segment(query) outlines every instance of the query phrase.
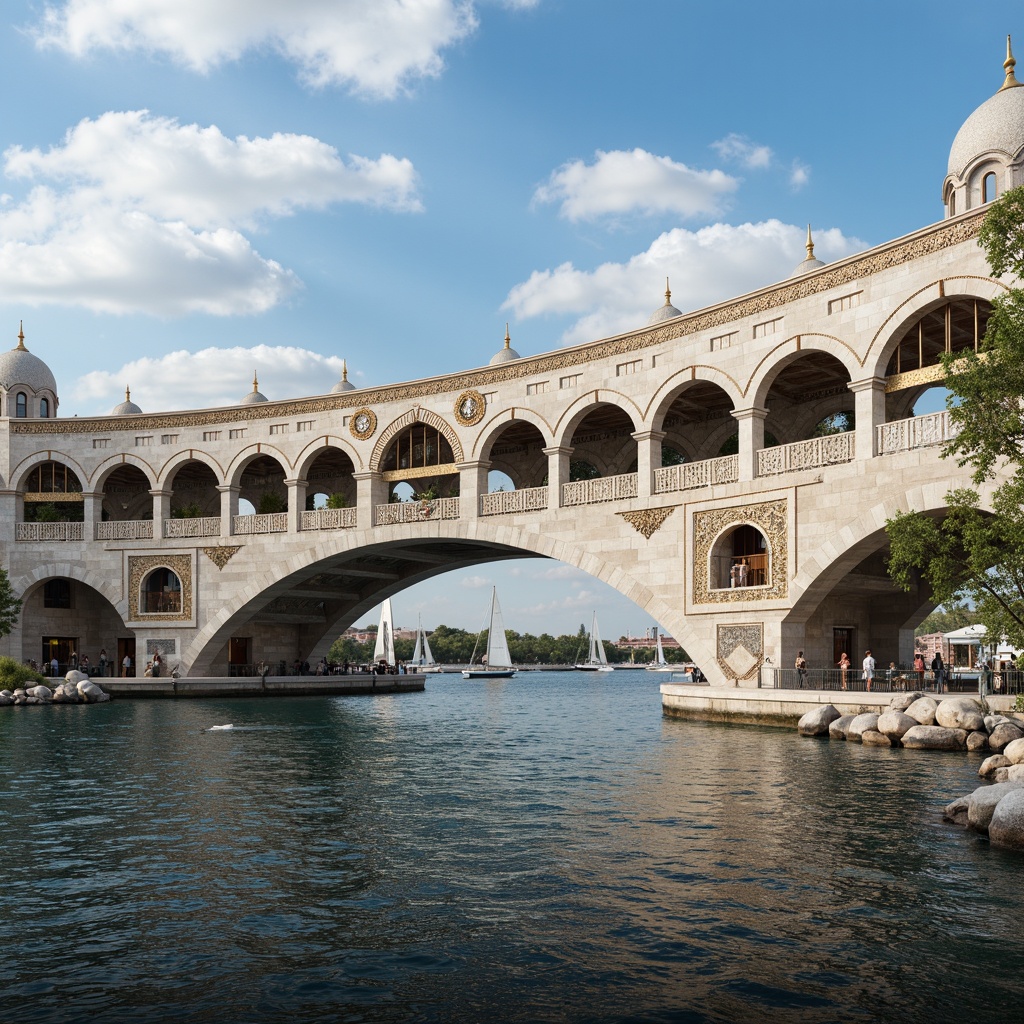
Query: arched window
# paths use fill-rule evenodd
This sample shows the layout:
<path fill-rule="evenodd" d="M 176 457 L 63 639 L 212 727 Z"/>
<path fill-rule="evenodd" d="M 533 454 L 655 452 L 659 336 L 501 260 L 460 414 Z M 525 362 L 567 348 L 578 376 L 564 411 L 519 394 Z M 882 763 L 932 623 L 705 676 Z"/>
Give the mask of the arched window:
<path fill-rule="evenodd" d="M 986 203 L 990 202 L 996 198 L 996 176 L 994 172 L 990 172 L 984 175 L 982 183 L 982 202 Z"/>
<path fill-rule="evenodd" d="M 956 215 L 956 193 L 954 189 L 951 189 L 949 194 L 948 207 L 948 215 L 951 217 Z"/>
<path fill-rule="evenodd" d="M 748 524 L 741 524 L 723 534 L 715 543 L 711 551 L 710 582 L 712 589 L 735 589 L 764 586 L 770 584 L 770 568 L 767 542 L 760 530 Z"/>
<path fill-rule="evenodd" d="M 40 399 L 40 418 L 48 418 L 50 414 L 49 409 L 49 402 L 47 398 L 44 397 Z"/>
<path fill-rule="evenodd" d="M 938 365 L 943 354 L 967 350 L 977 351 L 986 331 L 991 305 L 986 300 L 970 299 L 955 299 L 927 311 L 905 329 L 899 343 L 889 360 L 886 371 L 887 376 Z"/>
<path fill-rule="evenodd" d="M 27 418 L 27 395 L 23 392 L 18 392 L 16 396 L 16 410 L 15 414 L 17 418 Z"/>
<path fill-rule="evenodd" d="M 141 611 L 146 614 L 181 613 L 181 583 L 177 575 L 165 567 L 154 569 L 143 581 L 141 599 Z"/>

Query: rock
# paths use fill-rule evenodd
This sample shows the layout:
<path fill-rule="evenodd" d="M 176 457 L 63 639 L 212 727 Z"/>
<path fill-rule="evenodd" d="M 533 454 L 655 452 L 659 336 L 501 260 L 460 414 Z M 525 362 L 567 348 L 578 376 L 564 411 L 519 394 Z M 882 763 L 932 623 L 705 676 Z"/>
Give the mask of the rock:
<path fill-rule="evenodd" d="M 991 775 L 991 782 L 1000 783 L 1009 781 L 1008 774 L 1009 769 L 1006 767 L 1000 767 Z"/>
<path fill-rule="evenodd" d="M 109 700 L 109 695 L 106 695 L 98 685 L 88 680 L 77 682 L 77 690 L 80 696 L 84 698 L 87 703 L 99 703 L 104 697 Z"/>
<path fill-rule="evenodd" d="M 989 740 L 987 734 L 983 730 L 979 731 L 973 731 L 968 733 L 966 747 L 969 752 L 975 752 L 987 750 L 989 746 Z"/>
<path fill-rule="evenodd" d="M 990 841 L 997 846 L 1024 851 L 1024 789 L 1018 789 L 1005 795 L 997 804 L 990 819 L 988 831 Z"/>
<path fill-rule="evenodd" d="M 1024 730 L 1012 723 L 1006 722 L 995 725 L 991 732 L 989 738 L 989 748 L 996 752 L 1001 752 L 1009 743 L 1024 737 Z"/>
<path fill-rule="evenodd" d="M 4 696 L 13 697 L 15 693 L 9 689 L 5 689 L 0 692 L 0 696 Z"/>
<path fill-rule="evenodd" d="M 978 775 L 986 779 L 993 774 L 998 768 L 1007 768 L 1013 763 L 1001 754 L 993 754 L 985 759 L 979 769 Z"/>
<path fill-rule="evenodd" d="M 0 693 L 0 706 L 9 706 L 14 704 L 15 702 L 13 695 L 8 695 L 6 691 Z"/>
<path fill-rule="evenodd" d="M 965 730 L 933 726 L 917 725 L 904 734 L 902 741 L 903 746 L 910 749 L 953 750 L 963 750 L 966 745 L 967 734 Z"/>
<path fill-rule="evenodd" d="M 935 714 L 935 723 L 941 727 L 971 731 L 984 730 L 984 717 L 979 704 L 971 698 L 947 698 L 938 704 Z"/>
<path fill-rule="evenodd" d="M 1010 742 L 1003 748 L 1002 753 L 1011 763 L 1015 764 L 1024 762 L 1024 739 L 1018 739 Z"/>
<path fill-rule="evenodd" d="M 880 716 L 876 713 L 864 713 L 856 716 L 847 728 L 846 736 L 848 740 L 852 740 L 856 742 L 861 742 L 863 733 L 869 730 L 876 730 L 878 720 Z"/>
<path fill-rule="evenodd" d="M 65 677 L 65 681 L 69 683 L 76 684 L 89 679 L 89 675 L 77 670 L 69 670 Z"/>
<path fill-rule="evenodd" d="M 1024 787 L 1024 782 L 1005 782 L 980 787 L 968 796 L 968 826 L 976 831 L 983 833 L 988 831 L 990 821 L 997 804 L 1009 793 Z"/>
<path fill-rule="evenodd" d="M 966 828 L 968 824 L 968 817 L 969 799 L 966 797 L 962 797 L 947 805 L 944 809 L 943 814 L 944 820 L 951 822 L 962 827 Z"/>
<path fill-rule="evenodd" d="M 861 736 L 861 743 L 866 746 L 889 747 L 893 746 L 893 741 L 887 736 L 876 729 L 868 729 L 863 732 Z"/>
<path fill-rule="evenodd" d="M 829 738 L 835 740 L 847 740 L 846 731 L 856 716 L 852 715 L 844 715 L 830 723 L 829 728 Z"/>
<path fill-rule="evenodd" d="M 26 705 L 41 705 L 48 702 L 40 698 L 32 696 L 26 696 L 22 702 Z"/>
<path fill-rule="evenodd" d="M 1018 764 L 1016 765 L 1011 765 L 1005 769 L 1006 775 L 1005 781 L 1024 781 L 1024 764 Z"/>
<path fill-rule="evenodd" d="M 920 725 L 927 726 L 933 725 L 935 721 L 935 713 L 937 706 L 937 702 L 931 697 L 925 696 L 919 698 L 906 708 L 905 713 L 910 717 L 915 719 Z"/>
<path fill-rule="evenodd" d="M 898 740 L 910 729 L 918 725 L 916 720 L 896 709 L 887 712 L 880 716 L 876 727 L 879 732 L 893 740 Z"/>
<path fill-rule="evenodd" d="M 925 695 L 922 691 L 914 691 L 893 696 L 889 703 L 889 709 L 904 712 L 913 703 Z"/>
<path fill-rule="evenodd" d="M 41 699 L 48 700 L 52 699 L 53 691 L 48 687 L 41 684 L 26 690 L 27 696 L 33 696 Z"/>
<path fill-rule="evenodd" d="M 830 724 L 842 716 L 839 712 L 831 703 L 809 711 L 800 718 L 798 725 L 798 731 L 801 736 L 810 736 L 815 737 L 828 735 Z"/>
<path fill-rule="evenodd" d="M 1011 723 L 1011 720 L 1002 715 L 988 715 L 984 718 L 986 730 L 991 734 L 998 725 Z"/>
<path fill-rule="evenodd" d="M 18 688 L 14 690 L 13 695 L 15 698 L 27 696 L 27 691 L 23 688 Z"/>

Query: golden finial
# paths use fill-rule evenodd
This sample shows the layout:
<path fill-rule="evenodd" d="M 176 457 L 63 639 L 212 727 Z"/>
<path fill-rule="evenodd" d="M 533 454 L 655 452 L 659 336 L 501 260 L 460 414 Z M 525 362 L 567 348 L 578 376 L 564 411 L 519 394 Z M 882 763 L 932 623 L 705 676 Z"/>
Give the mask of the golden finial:
<path fill-rule="evenodd" d="M 671 305 L 671 293 L 669 285 L 669 279 L 670 278 L 666 277 L 665 303 L 665 307 Z"/>
<path fill-rule="evenodd" d="M 342 380 L 347 382 L 347 360 L 343 360 L 343 367 Z"/>
<path fill-rule="evenodd" d="M 509 324 L 507 321 L 506 326 L 506 334 L 504 340 L 504 349 L 510 349 L 510 341 Z"/>
<path fill-rule="evenodd" d="M 814 246 L 811 231 L 811 225 L 809 223 L 807 229 L 807 238 L 805 246 L 807 255 L 805 259 L 810 260 L 814 259 Z"/>
<path fill-rule="evenodd" d="M 1016 62 L 1012 54 L 1011 43 L 1011 38 L 1009 34 L 1007 36 L 1007 56 L 1003 65 L 1006 76 L 1004 82 L 999 91 L 1015 87 L 1020 87 L 1023 83 L 1017 81 L 1014 74 L 1014 67 Z"/>
<path fill-rule="evenodd" d="M 125 403 L 130 402 L 130 389 L 127 385 L 126 387 L 125 398 Z"/>
<path fill-rule="evenodd" d="M 23 321 L 19 321 L 19 333 L 18 337 L 19 341 L 18 343 L 17 350 L 27 351 L 24 342 Z"/>
<path fill-rule="evenodd" d="M 254 369 L 253 389 L 253 393 L 258 393 L 258 380 L 256 371 Z"/>

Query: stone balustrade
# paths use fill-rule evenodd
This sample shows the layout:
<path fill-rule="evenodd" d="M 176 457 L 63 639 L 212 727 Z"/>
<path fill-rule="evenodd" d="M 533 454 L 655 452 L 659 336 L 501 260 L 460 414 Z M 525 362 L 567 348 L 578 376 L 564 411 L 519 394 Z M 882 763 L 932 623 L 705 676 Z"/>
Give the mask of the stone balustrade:
<path fill-rule="evenodd" d="M 234 535 L 262 535 L 275 533 L 288 532 L 288 513 L 269 513 L 267 514 L 249 514 L 237 515 L 232 518 L 232 531 Z"/>
<path fill-rule="evenodd" d="M 221 517 L 179 518 L 164 519 L 164 538 L 195 538 L 216 537 L 221 535 Z"/>
<path fill-rule="evenodd" d="M 739 455 L 730 455 L 717 458 L 679 464 L 673 466 L 657 468 L 654 472 L 654 493 L 659 494 L 710 486 L 715 484 L 732 483 L 739 479 Z"/>
<path fill-rule="evenodd" d="M 82 541 L 84 537 L 84 522 L 23 522 L 16 524 L 15 540 L 21 542 L 53 542 Z"/>
<path fill-rule="evenodd" d="M 153 539 L 153 520 L 125 520 L 101 522 L 95 524 L 95 540 L 130 540 Z"/>
<path fill-rule="evenodd" d="M 348 529 L 357 527 L 357 508 L 323 508 L 315 510 L 301 512 L 300 529 L 304 531 L 315 530 Z"/>
<path fill-rule="evenodd" d="M 504 491 L 495 491 L 480 496 L 480 516 L 486 516 L 543 510 L 548 507 L 548 487 L 535 487 Z"/>
<path fill-rule="evenodd" d="M 948 410 L 880 424 L 877 428 L 877 450 L 879 455 L 889 454 L 942 444 L 955 438 L 957 431 L 951 423 Z"/>
<path fill-rule="evenodd" d="M 460 515 L 460 503 L 457 497 L 405 502 L 395 502 L 375 507 L 375 525 L 382 526 L 442 520 L 458 519 Z"/>
<path fill-rule="evenodd" d="M 760 450 L 757 454 L 758 460 L 758 477 L 764 477 L 792 471 L 827 466 L 852 461 L 855 456 L 855 433 L 851 431 L 811 438 L 807 440 Z"/>
<path fill-rule="evenodd" d="M 637 497 L 637 472 L 618 475 L 571 482 L 564 484 L 562 490 L 562 505 L 567 506 L 580 506 L 627 498 Z"/>

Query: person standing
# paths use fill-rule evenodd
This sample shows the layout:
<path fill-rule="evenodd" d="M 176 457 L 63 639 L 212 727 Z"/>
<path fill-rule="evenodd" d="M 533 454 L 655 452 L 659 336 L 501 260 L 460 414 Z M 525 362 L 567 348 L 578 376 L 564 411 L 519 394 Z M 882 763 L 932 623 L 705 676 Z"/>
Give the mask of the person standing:
<path fill-rule="evenodd" d="M 925 663 L 923 655 L 921 652 L 916 652 L 914 659 L 914 670 L 918 678 L 918 686 L 923 688 L 925 669 Z"/>
<path fill-rule="evenodd" d="M 931 669 L 934 676 L 936 692 L 942 692 L 944 687 L 945 668 L 942 657 L 941 652 L 936 651 L 931 663 Z"/>
<path fill-rule="evenodd" d="M 846 691 L 848 680 L 848 673 L 851 666 L 850 658 L 846 652 L 842 652 L 838 663 L 838 667 L 840 671 L 841 679 L 841 689 Z"/>
<path fill-rule="evenodd" d="M 108 657 L 105 648 L 101 648 L 99 655 L 99 674 L 101 677 L 105 677 L 106 673 Z"/>
<path fill-rule="evenodd" d="M 122 677 L 127 677 L 130 675 L 132 664 L 132 660 L 130 655 L 126 653 L 122 661 Z"/>
<path fill-rule="evenodd" d="M 807 663 L 804 657 L 804 652 L 800 649 L 795 660 L 795 668 L 797 672 L 799 688 L 805 688 L 807 676 Z"/>
<path fill-rule="evenodd" d="M 862 677 L 866 684 L 866 691 L 871 692 L 876 666 L 875 660 L 872 656 L 871 649 L 865 650 L 865 656 L 862 665 Z"/>
<path fill-rule="evenodd" d="M 51 677 L 57 677 L 59 673 L 59 663 L 56 655 L 54 655 L 51 660 L 50 664 L 51 670 Z"/>
<path fill-rule="evenodd" d="M 158 650 L 154 654 L 151 664 L 151 675 L 155 678 L 159 677 L 161 673 L 162 659 Z"/>

